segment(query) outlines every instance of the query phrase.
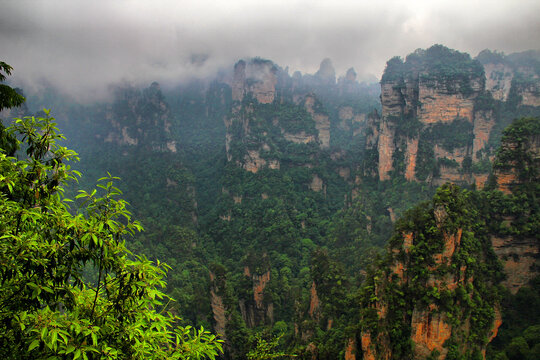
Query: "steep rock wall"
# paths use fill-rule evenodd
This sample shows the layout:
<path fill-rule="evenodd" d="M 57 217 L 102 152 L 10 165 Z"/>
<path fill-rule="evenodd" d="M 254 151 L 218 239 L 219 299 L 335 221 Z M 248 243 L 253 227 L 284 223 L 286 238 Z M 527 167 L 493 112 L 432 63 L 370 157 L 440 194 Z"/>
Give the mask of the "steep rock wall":
<path fill-rule="evenodd" d="M 233 78 L 230 84 L 232 91 L 232 100 L 241 102 L 247 94 L 251 94 L 260 104 L 268 104 L 273 102 L 276 95 L 277 73 L 277 69 L 271 61 L 258 59 L 254 59 L 246 63 L 243 59 L 235 65 Z"/>
<path fill-rule="evenodd" d="M 411 81 L 397 80 L 385 82 L 381 82 L 381 97 L 382 109 L 381 118 L 372 125 L 372 132 L 377 134 L 378 170 L 378 176 L 380 180 L 388 180 L 393 172 L 401 173 L 407 180 L 412 181 L 418 180 L 417 174 L 419 166 L 423 166 L 424 162 L 418 162 L 419 142 L 429 141 L 429 145 L 435 153 L 427 160 L 436 162 L 442 157 L 448 162 L 457 163 L 454 167 L 438 166 L 438 172 L 430 175 L 436 184 L 441 184 L 448 181 L 470 183 L 470 176 L 462 172 L 460 167 L 466 157 L 472 157 L 473 147 L 467 143 L 460 144 L 451 151 L 443 150 L 439 144 L 438 134 L 436 130 L 432 130 L 427 139 L 421 135 L 430 132 L 430 129 L 440 129 L 440 124 L 447 124 L 449 131 L 456 120 L 475 124 L 475 99 L 483 88 L 483 83 L 481 79 L 475 78 L 470 79 L 467 85 L 471 89 L 470 93 L 457 93 L 448 90 L 447 85 L 424 79 L 420 72 Z M 485 126 L 478 126 L 475 133 L 469 130 L 469 138 L 478 137 L 475 151 L 482 150 L 486 143 L 480 139 L 489 139 L 489 129 Z M 485 119 L 486 114 L 481 115 L 483 123 L 490 121 Z M 420 154 L 426 156 L 425 151 Z"/>
<path fill-rule="evenodd" d="M 502 209 L 508 212 L 502 216 L 500 221 L 507 233 L 493 234 L 491 238 L 493 249 L 503 264 L 507 277 L 503 283 L 514 295 L 522 286 L 527 285 L 529 281 L 538 275 L 540 266 L 540 248 L 537 234 L 534 227 L 537 222 L 534 218 L 537 211 L 534 200 L 538 195 L 535 190 L 540 179 L 540 118 L 529 118 L 516 121 L 504 133 L 500 150 L 495 161 L 494 170 L 495 187 L 504 193 L 515 205 L 509 207 L 522 207 L 521 212 L 517 214 L 513 213 L 511 209 Z"/>
<path fill-rule="evenodd" d="M 154 151 L 176 152 L 176 142 L 169 139 L 172 118 L 170 110 L 158 84 L 154 82 L 147 88 L 141 91 L 129 85 L 114 88 L 114 102 L 105 110 L 104 120 L 108 125 L 109 132 L 103 137 L 104 141 L 119 145 L 136 146 L 143 146 Z"/>
<path fill-rule="evenodd" d="M 361 339 L 363 359 L 411 358 L 418 359 L 436 358 L 445 359 L 451 349 L 461 354 L 484 353 L 487 343 L 484 339 L 491 339 L 500 325 L 500 318 L 497 314 L 498 303 L 489 304 L 490 292 L 478 281 L 485 281 L 481 268 L 477 264 L 484 263 L 487 268 L 498 265 L 479 245 L 484 240 L 477 238 L 471 230 L 477 220 L 469 218 L 471 204 L 456 186 L 446 185 L 440 189 L 431 204 L 418 207 L 397 223 L 396 233 L 390 241 L 390 247 L 383 265 L 367 278 L 364 317 Z M 477 311 L 489 312 L 492 320 L 487 323 L 481 323 L 472 315 Z M 414 345 L 407 349 L 409 343 L 402 337 L 408 334 L 410 341 Z"/>
<path fill-rule="evenodd" d="M 315 122 L 315 126 L 317 130 L 318 134 L 318 139 L 320 142 L 322 148 L 328 148 L 330 144 L 330 123 L 328 115 L 318 112 L 315 108 L 316 99 L 314 95 L 307 95 L 304 101 L 304 106 Z"/>
<path fill-rule="evenodd" d="M 210 292 L 210 297 L 211 307 L 213 315 L 214 321 L 214 329 L 219 335 L 223 339 L 227 342 L 226 331 L 227 321 L 225 304 L 224 306 L 222 293 L 224 288 L 224 278 L 217 278 L 213 272 L 209 273 L 211 285 Z"/>
<path fill-rule="evenodd" d="M 486 76 L 486 90 L 490 91 L 492 95 L 496 100 L 507 101 L 511 86 L 514 73 L 513 69 L 509 66 L 505 64 L 501 63 L 485 63 L 484 68 Z"/>
<path fill-rule="evenodd" d="M 270 270 L 269 270 L 262 274 L 256 274 L 251 272 L 250 268 L 247 265 L 244 269 L 244 274 L 252 283 L 252 287 L 253 299 L 241 299 L 239 302 L 239 306 L 242 317 L 247 326 L 251 328 L 261 325 L 268 324 L 272 324 L 274 321 L 274 308 L 272 303 L 265 300 L 264 295 L 265 289 L 270 281 L 271 277 Z"/>
<path fill-rule="evenodd" d="M 524 111 L 535 112 L 534 108 L 540 106 L 540 67 L 533 65 L 538 62 L 531 54 L 507 56 L 482 53 L 477 60 L 472 60 L 468 55 L 436 45 L 426 50 L 419 50 L 408 56 L 405 62 L 396 58 L 389 61 L 381 82 L 381 115 L 368 119 L 368 135 L 366 143 L 367 154 L 377 153 L 369 159 L 376 162 L 376 176 L 381 180 L 388 180 L 393 176 L 403 176 L 410 181 L 425 181 L 438 186 L 448 181 L 463 184 L 475 184 L 479 188 L 483 188 L 489 173 L 489 162 L 493 160 L 497 146 L 496 141 L 503 125 L 511 120 L 505 109 L 515 108 L 514 112 Z M 373 170 L 364 166 L 364 174 L 372 174 Z M 519 110 L 526 107 L 530 110 Z"/>

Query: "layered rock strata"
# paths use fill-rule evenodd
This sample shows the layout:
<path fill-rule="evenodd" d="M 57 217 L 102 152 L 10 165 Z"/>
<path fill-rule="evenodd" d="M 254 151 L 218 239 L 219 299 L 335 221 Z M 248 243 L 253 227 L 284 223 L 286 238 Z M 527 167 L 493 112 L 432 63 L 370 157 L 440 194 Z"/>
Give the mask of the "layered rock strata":
<path fill-rule="evenodd" d="M 512 106 L 534 108 L 540 106 L 540 75 L 534 66 L 533 55 L 521 55 L 524 59 L 485 52 L 481 53 L 477 60 L 472 60 L 468 55 L 436 45 L 426 50 L 419 50 L 408 56 L 405 62 L 395 58 L 389 61 L 381 82 L 381 97 L 382 111 L 380 116 L 373 116 L 368 119 L 369 134 L 366 143 L 367 153 L 377 152 L 375 175 L 381 180 L 388 180 L 394 176 L 402 176 L 411 181 L 425 181 L 437 185 L 449 182 L 464 184 L 474 184 L 479 188 L 483 187 L 489 174 L 489 162 L 493 160 L 497 143 L 493 141 L 501 130 L 500 122 L 510 121 L 500 114 L 502 108 Z M 373 171 L 369 166 L 363 170 L 366 175 L 372 175 Z"/>

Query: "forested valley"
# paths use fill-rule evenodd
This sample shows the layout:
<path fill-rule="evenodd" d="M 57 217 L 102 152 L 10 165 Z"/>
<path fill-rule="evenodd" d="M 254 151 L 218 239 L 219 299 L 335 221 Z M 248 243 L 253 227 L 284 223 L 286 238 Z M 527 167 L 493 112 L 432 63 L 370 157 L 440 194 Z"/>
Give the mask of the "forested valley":
<path fill-rule="evenodd" d="M 1 269 L 0 354 L 9 359 L 199 359 L 210 358 L 237 359 L 540 359 L 540 228 L 540 54 L 537 50 L 506 55 L 484 49 L 477 57 L 438 45 L 389 60 L 379 83 L 358 82 L 354 68 L 337 77 L 331 61 L 325 58 L 316 74 L 289 73 L 289 69 L 262 58 L 244 59 L 211 77 L 164 87 L 155 82 L 141 88 L 131 84 L 110 85 L 110 101 L 82 104 L 51 87 L 30 94 L 9 82 L 10 66 L 2 63 L 0 163 L 0 263 Z"/>

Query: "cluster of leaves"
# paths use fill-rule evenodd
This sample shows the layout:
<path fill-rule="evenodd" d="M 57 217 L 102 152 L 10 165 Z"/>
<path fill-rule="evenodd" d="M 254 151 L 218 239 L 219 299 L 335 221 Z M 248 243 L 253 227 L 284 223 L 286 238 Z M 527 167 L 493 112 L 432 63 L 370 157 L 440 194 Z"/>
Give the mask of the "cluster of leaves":
<path fill-rule="evenodd" d="M 163 301 L 171 301 L 162 291 L 167 266 L 158 262 L 156 266 L 143 257 L 131 255 L 125 246 L 125 238 L 143 229 L 138 222 L 132 220 L 125 201 L 118 199 L 120 191 L 113 186 L 114 177 L 108 175 L 98 187 L 104 196 L 97 196 L 97 190 L 89 192 L 82 191 L 77 197 L 86 205 L 77 212 L 70 211 L 63 187 L 79 174 L 65 163 L 77 158 L 77 154 L 58 143 L 64 136 L 57 134 L 56 125 L 46 110 L 46 118 L 28 117 L 17 119 L 14 126 L 8 129 L 26 154 L 22 160 L 9 156 L 3 149 L 0 154 L 1 182 L 0 189 L 0 213 L 1 218 L 0 259 L 2 278 L 0 297 L 0 352 L 6 359 L 111 359 L 116 358 L 153 359 L 186 359 L 215 358 L 221 350 L 221 341 L 202 328 L 194 332 L 188 327 L 177 326 L 179 319 L 167 312 Z"/>

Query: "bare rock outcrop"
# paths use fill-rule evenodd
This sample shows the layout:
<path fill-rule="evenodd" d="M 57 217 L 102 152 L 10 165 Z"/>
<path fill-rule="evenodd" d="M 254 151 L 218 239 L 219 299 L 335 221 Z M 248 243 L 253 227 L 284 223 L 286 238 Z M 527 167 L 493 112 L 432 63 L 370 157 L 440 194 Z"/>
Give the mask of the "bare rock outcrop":
<path fill-rule="evenodd" d="M 424 181 L 437 185 L 449 182 L 464 184 L 475 184 L 479 189 L 484 186 L 490 170 L 489 162 L 493 160 L 497 146 L 493 140 L 501 129 L 497 122 L 510 121 L 501 115 L 500 104 L 507 101 L 509 107 L 540 107 L 540 74 L 532 65 L 535 54 L 515 54 L 508 56 L 486 52 L 481 53 L 475 61 L 468 55 L 436 45 L 426 50 L 418 50 L 407 57 L 406 61 L 396 58 L 390 60 L 381 81 L 381 114 L 368 119 L 368 133 L 366 148 L 369 154 L 376 153 L 376 169 L 365 167 L 364 174 L 374 174 L 382 181 L 400 174 L 410 181 Z"/>
<path fill-rule="evenodd" d="M 317 101 L 314 95 L 307 95 L 304 101 L 304 106 L 315 122 L 315 125 L 318 132 L 318 139 L 320 142 L 322 148 L 328 148 L 330 144 L 330 123 L 329 119 L 327 115 L 318 111 L 317 106 Z"/>
<path fill-rule="evenodd" d="M 274 321 L 274 308 L 273 303 L 265 300 L 265 290 L 271 279 L 270 269 L 262 274 L 252 273 L 251 269 L 246 265 L 244 269 L 244 274 L 252 283 L 252 287 L 253 299 L 240 299 L 239 306 L 242 317 L 247 326 L 251 328 L 265 324 L 272 324 Z"/>
<path fill-rule="evenodd" d="M 232 100 L 241 102 L 247 94 L 253 96 L 260 104 L 267 104 L 271 103 L 275 100 L 277 79 L 277 68 L 271 61 L 257 58 L 247 61 L 241 60 L 235 65 L 233 78 L 230 85 L 232 90 Z"/>
<path fill-rule="evenodd" d="M 481 242 L 471 230 L 475 220 L 467 218 L 471 205 L 456 186 L 446 185 L 440 189 L 430 205 L 422 205 L 397 223 L 396 233 L 390 241 L 390 246 L 385 263 L 368 278 L 363 327 L 361 337 L 363 359 L 389 359 L 396 355 L 402 358 L 426 359 L 430 358 L 445 359 L 452 345 L 460 354 L 473 353 L 483 354 L 488 342 L 481 339 L 493 337 L 501 323 L 496 311 L 499 305 L 490 300 L 489 290 L 477 283 L 483 277 L 475 263 L 485 263 L 486 268 L 498 266 L 479 246 L 472 251 L 472 246 L 478 246 Z M 469 307 L 480 308 L 491 316 L 491 322 L 482 324 L 467 311 Z M 415 344 L 407 350 L 408 341 L 402 338 L 403 334 L 409 334 L 410 343 Z"/>
<path fill-rule="evenodd" d="M 143 146 L 153 151 L 176 152 L 176 143 L 169 138 L 172 115 L 158 83 L 154 82 L 147 88 L 141 91 L 130 85 L 119 86 L 114 89 L 114 102 L 105 110 L 104 119 L 109 126 L 108 134 L 103 137 L 104 141 L 119 145 L 134 146 Z"/>
<path fill-rule="evenodd" d="M 500 219 L 501 224 L 507 228 L 507 233 L 499 233 L 491 235 L 491 241 L 493 249 L 503 264 L 507 278 L 503 283 L 512 293 L 516 293 L 521 287 L 528 284 L 531 279 L 538 275 L 540 266 L 540 247 L 538 241 L 538 234 L 528 228 L 534 229 L 535 219 L 534 200 L 530 200 L 537 196 L 534 192 L 535 186 L 540 180 L 540 120 L 536 118 L 524 118 L 514 122 L 504 133 L 500 150 L 495 160 L 494 171 L 495 187 L 524 208 L 521 213 L 512 213 L 511 210 Z M 533 201 L 528 206 L 527 201 Z M 516 234 L 515 228 L 519 229 Z"/>

